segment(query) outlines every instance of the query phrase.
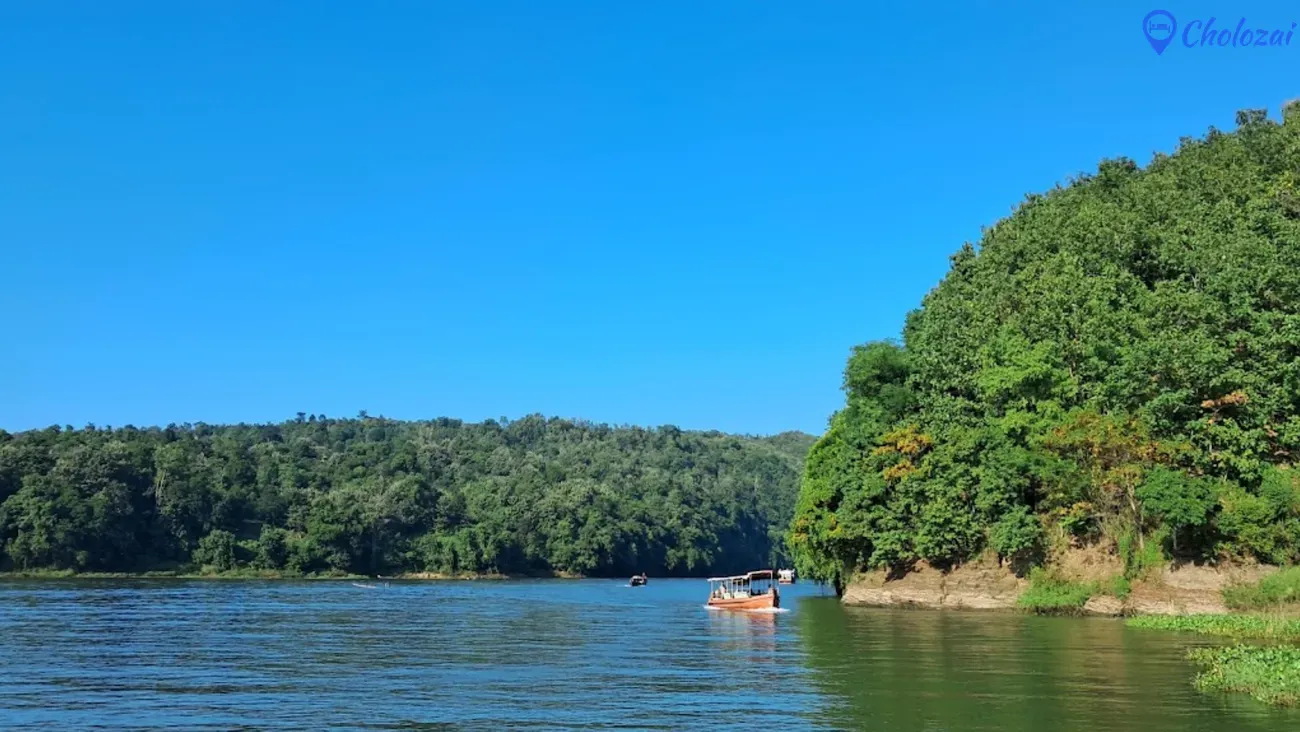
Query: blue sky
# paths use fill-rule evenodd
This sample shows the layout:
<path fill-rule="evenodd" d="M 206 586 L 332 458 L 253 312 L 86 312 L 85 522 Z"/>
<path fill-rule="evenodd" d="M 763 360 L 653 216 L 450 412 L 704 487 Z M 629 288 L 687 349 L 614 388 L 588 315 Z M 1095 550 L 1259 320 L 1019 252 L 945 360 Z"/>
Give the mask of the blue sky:
<path fill-rule="evenodd" d="M 944 274 L 948 256 L 1024 198 L 1113 155 L 1142 161 L 1213 125 L 1230 128 L 1237 108 L 1278 106 L 1299 94 L 1300 47 L 1151 50 L 1140 32 L 1148 7 L 1130 3 L 873 7 L 863 2 L 212 2 L 18 2 L 0 5 L 0 428 L 281 420 L 301 412 L 479 419 L 537 412 L 609 422 L 768 433 L 795 428 L 819 433 L 838 404 L 842 364 L 852 344 L 897 335 L 905 315 Z M 1182 22 L 1207 18 L 1289 29 L 1300 13 L 1294 4 L 1162 4 Z"/>

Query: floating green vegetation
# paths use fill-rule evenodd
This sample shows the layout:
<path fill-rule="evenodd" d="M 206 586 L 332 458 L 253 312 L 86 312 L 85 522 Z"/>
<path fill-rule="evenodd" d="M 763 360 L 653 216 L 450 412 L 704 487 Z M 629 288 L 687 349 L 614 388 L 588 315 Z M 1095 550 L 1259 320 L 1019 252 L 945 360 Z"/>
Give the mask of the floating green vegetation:
<path fill-rule="evenodd" d="M 1293 604 L 1300 604 L 1300 566 L 1284 569 L 1267 577 L 1255 584 L 1241 585 L 1225 588 L 1222 593 L 1226 604 L 1233 609 L 1258 609 Z"/>
<path fill-rule="evenodd" d="M 1087 602 L 1098 591 L 1096 585 L 1091 583 L 1077 583 L 1059 578 L 1042 568 L 1034 568 L 1030 574 L 1030 585 L 1017 599 L 1018 606 L 1036 613 L 1045 614 L 1071 614 L 1079 612 Z"/>
<path fill-rule="evenodd" d="M 1300 640 L 1300 619 L 1274 616 L 1229 614 L 1219 615 L 1170 616 L 1147 615 L 1130 618 L 1127 622 L 1130 627 L 1148 629 L 1189 632 L 1207 635 L 1243 639 L 1247 638 L 1281 640 Z"/>
<path fill-rule="evenodd" d="M 1294 706 L 1300 703 L 1300 648 L 1286 646 L 1256 647 L 1240 645 L 1232 647 L 1194 649 L 1189 654 L 1189 659 L 1205 667 L 1195 680 L 1196 687 L 1203 690 L 1247 693 L 1261 702 L 1281 706 Z"/>

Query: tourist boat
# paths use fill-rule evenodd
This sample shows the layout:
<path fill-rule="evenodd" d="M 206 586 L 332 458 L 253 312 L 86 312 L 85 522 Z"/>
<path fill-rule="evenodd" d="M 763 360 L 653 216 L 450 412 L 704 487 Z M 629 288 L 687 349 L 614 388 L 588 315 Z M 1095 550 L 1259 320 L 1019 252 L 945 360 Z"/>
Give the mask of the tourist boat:
<path fill-rule="evenodd" d="M 648 582 L 648 577 L 643 573 L 640 575 L 631 577 L 629 583 L 633 587 L 646 585 Z"/>
<path fill-rule="evenodd" d="M 778 584 L 794 584 L 796 580 L 795 570 L 791 569 L 781 569 L 778 573 Z"/>
<path fill-rule="evenodd" d="M 744 575 L 708 579 L 711 589 L 707 605 L 713 608 L 733 610 L 759 610 L 780 608 L 780 598 L 773 569 L 751 571 Z"/>

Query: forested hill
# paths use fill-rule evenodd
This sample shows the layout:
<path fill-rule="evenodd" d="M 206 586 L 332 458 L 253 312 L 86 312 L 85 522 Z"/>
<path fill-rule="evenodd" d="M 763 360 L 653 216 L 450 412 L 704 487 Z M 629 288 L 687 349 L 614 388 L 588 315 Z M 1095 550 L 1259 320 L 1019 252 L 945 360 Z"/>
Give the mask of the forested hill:
<path fill-rule="evenodd" d="M 1292 467 L 1300 453 L 1300 107 L 1292 104 L 1279 124 L 1260 111 L 1241 112 L 1237 131 L 1183 139 L 1176 153 L 1158 156 L 1144 169 L 1127 159 L 1104 161 L 1094 173 L 1027 200 L 1010 216 L 986 230 L 978 247 L 967 245 L 953 255 L 950 272 L 907 319 L 901 342 L 871 343 L 854 350 L 844 374 L 847 403 L 810 454 L 791 538 L 802 570 L 833 580 L 862 567 L 904 567 L 920 559 L 944 565 L 987 550 L 1038 561 L 1063 545 L 1095 544 L 1121 555 L 1130 568 L 1157 555 L 1205 559 L 1232 557 L 1277 562 L 1300 560 L 1300 471 Z"/>
<path fill-rule="evenodd" d="M 616 427 L 532 416 L 515 421 L 472 424 L 448 419 L 411 423 L 380 418 L 335 419 L 303 415 L 283 424 L 149 428 L 57 428 L 0 435 L 0 569 L 71 569 L 81 571 L 140 571 L 154 569 L 262 569 L 294 572 L 573 573 L 591 575 L 681 575 L 741 571 L 785 562 L 784 536 L 792 513 L 803 457 L 814 438 L 797 432 L 768 437 L 741 437 L 712 432 Z"/>

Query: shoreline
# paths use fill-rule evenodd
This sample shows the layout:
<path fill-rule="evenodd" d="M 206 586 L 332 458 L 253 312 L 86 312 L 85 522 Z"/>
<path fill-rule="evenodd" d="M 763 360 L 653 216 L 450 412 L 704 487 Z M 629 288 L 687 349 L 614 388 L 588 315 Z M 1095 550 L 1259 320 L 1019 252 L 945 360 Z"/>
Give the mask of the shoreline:
<path fill-rule="evenodd" d="M 563 579 L 558 575 L 457 574 L 433 573 L 409 573 L 387 576 L 378 576 L 351 574 L 300 574 L 284 572 L 223 572 L 211 573 L 183 571 L 154 570 L 142 572 L 83 572 L 61 571 L 16 571 L 0 572 L 0 580 L 67 580 L 74 581 L 155 579 L 160 580 L 218 580 L 307 581 L 387 581 L 398 580 L 421 581 L 452 581 L 507 580 L 550 578 Z"/>
<path fill-rule="evenodd" d="M 492 581 L 549 579 L 558 580 L 592 580 L 627 581 L 623 576 L 592 576 L 569 573 L 529 574 L 409 572 L 392 575 L 328 574 L 300 574 L 291 572 L 242 570 L 227 572 L 200 572 L 181 570 L 153 570 L 141 572 L 79 572 L 67 570 L 0 571 L 0 580 L 59 580 L 82 581 L 111 580 L 198 580 L 327 581 Z M 692 577 L 664 576 L 660 579 L 704 579 Z"/>
<path fill-rule="evenodd" d="M 901 576 L 889 576 L 884 570 L 858 574 L 846 584 L 840 600 L 845 606 L 906 608 L 910 609 L 994 611 L 1110 617 L 1222 615 L 1235 613 L 1223 599 L 1224 588 L 1255 583 L 1278 570 L 1274 567 L 1262 565 L 1234 566 L 1181 565 L 1167 564 L 1145 577 L 1125 584 L 1127 591 L 1119 595 L 1109 583 L 1123 571 L 1110 558 L 1074 552 L 1047 566 L 1078 587 L 1088 587 L 1078 604 L 1038 609 L 1021 601 L 1031 586 L 1029 578 L 1015 574 L 1010 568 L 986 557 L 953 568 L 940 569 L 921 563 Z"/>

